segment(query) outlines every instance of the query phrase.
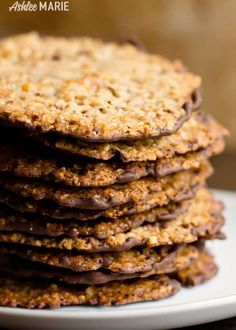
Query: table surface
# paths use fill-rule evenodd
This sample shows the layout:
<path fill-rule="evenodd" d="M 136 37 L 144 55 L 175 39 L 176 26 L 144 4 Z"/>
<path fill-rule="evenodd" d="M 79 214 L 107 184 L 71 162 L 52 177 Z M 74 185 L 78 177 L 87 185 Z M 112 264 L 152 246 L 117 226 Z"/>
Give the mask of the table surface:
<path fill-rule="evenodd" d="M 230 190 L 236 190 L 236 154 L 230 153 L 216 157 L 212 162 L 215 169 L 215 173 L 209 181 L 208 181 L 210 186 L 216 188 Z M 189 327 L 182 328 L 185 330 L 217 330 L 219 329 L 236 330 L 236 317 L 228 319 L 219 321 L 200 325 Z M 0 328 L 0 330 L 8 330 L 5 328 Z"/>
<path fill-rule="evenodd" d="M 182 329 L 187 330 L 227 330 L 236 330 L 236 317 L 216 322 L 208 323 L 209 324 L 200 325 L 189 327 L 182 328 Z"/>

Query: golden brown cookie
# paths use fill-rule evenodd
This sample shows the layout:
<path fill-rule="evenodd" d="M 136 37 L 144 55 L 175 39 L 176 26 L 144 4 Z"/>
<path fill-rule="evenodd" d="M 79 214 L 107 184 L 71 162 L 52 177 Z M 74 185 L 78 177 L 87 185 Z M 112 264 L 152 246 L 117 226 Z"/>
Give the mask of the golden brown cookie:
<path fill-rule="evenodd" d="M 165 185 L 164 186 L 162 191 L 151 193 L 147 200 L 136 203 L 129 203 L 104 210 L 84 210 L 73 208 L 68 208 L 60 206 L 53 202 L 47 201 L 38 201 L 28 198 L 23 198 L 15 194 L 3 189 L 0 189 L 0 202 L 9 206 L 21 212 L 33 213 L 37 213 L 60 220 L 76 219 L 81 221 L 94 220 L 101 218 L 107 218 L 111 219 L 123 216 L 147 211 L 153 208 L 159 208 L 159 217 L 163 218 L 168 217 L 172 213 L 183 207 L 182 202 L 189 199 L 193 198 L 197 190 L 205 184 L 205 180 L 212 174 L 212 168 L 206 167 L 208 168 L 192 171 L 185 171 L 183 176 L 181 173 L 172 174 L 172 180 Z"/>
<path fill-rule="evenodd" d="M 176 219 L 163 222 L 158 222 L 151 224 L 145 224 L 126 232 L 108 236 L 102 240 L 92 236 L 72 238 L 52 238 L 37 236 L 16 232 L 10 233 L 4 232 L 0 232 L 0 242 L 5 243 L 15 243 L 38 247 L 53 248 L 71 250 L 75 250 L 91 252 L 108 251 L 118 251 L 127 250 L 135 246 L 143 246 L 154 247 L 159 246 L 193 242 L 208 235 L 211 236 L 219 232 L 224 223 L 224 219 L 221 214 L 222 208 L 222 203 L 216 201 L 210 194 L 206 199 L 202 200 L 200 196 L 195 199 L 187 211 L 176 218 Z"/>
<path fill-rule="evenodd" d="M 228 131 L 214 119 L 210 116 L 203 113 L 193 113 L 190 119 L 184 123 L 182 127 L 172 135 L 156 138 L 145 139 L 125 142 L 105 143 L 87 143 L 79 141 L 75 139 L 64 137 L 60 137 L 52 135 L 38 135 L 36 138 L 46 145 L 55 149 L 61 150 L 71 154 L 79 155 L 99 159 L 106 160 L 119 157 L 123 162 L 138 161 L 154 161 L 163 158 L 170 158 L 175 156 L 184 154 L 209 147 L 214 141 L 224 139 L 224 137 L 228 136 Z"/>
<path fill-rule="evenodd" d="M 147 272 L 155 268 L 159 268 L 164 263 L 168 262 L 181 253 L 185 254 L 186 251 L 195 257 L 198 253 L 197 246 L 181 244 L 176 246 L 166 246 L 154 248 L 140 247 L 133 248 L 129 250 L 123 251 L 92 253 L 87 253 L 72 251 L 48 250 L 36 248 L 27 247 L 29 246 L 5 244 L 0 246 L 1 254 L 15 255 L 33 262 L 70 270 L 74 272 L 85 272 L 103 270 L 110 271 L 116 273 L 128 274 L 142 272 Z"/>
<path fill-rule="evenodd" d="M 121 262 L 120 268 L 122 271 L 115 272 L 111 265 L 95 271 L 89 271 L 77 272 L 44 264 L 23 259 L 16 256 L 22 255 L 19 253 L 14 254 L 13 250 L 9 249 L 7 250 L 11 252 L 0 256 L 0 266 L 1 272 L 24 278 L 39 278 L 50 279 L 70 284 L 79 284 L 83 285 L 100 284 L 104 284 L 113 281 L 119 281 L 134 278 L 143 278 L 151 276 L 171 273 L 175 272 L 191 265 L 197 258 L 199 254 L 199 250 L 195 247 L 190 245 L 174 248 L 163 248 L 158 251 L 152 250 L 149 253 L 147 248 L 143 256 L 136 251 L 137 257 L 139 257 L 139 262 L 133 258 L 128 262 L 128 252 L 126 256 L 125 255 L 127 251 L 124 252 L 123 260 L 117 260 L 117 265 Z M 110 261 L 113 260 L 116 262 L 116 255 L 110 254 Z M 104 264 L 105 265 L 109 262 L 103 256 Z M 30 259 L 36 261 L 37 255 L 36 251 L 36 258 L 33 257 Z M 140 267 L 142 262 L 144 267 L 141 271 Z M 54 260 L 53 252 L 50 260 Z M 126 265 L 121 263 L 126 260 Z M 131 249 L 130 257 L 133 257 Z M 23 258 L 28 258 L 24 254 Z"/>
<path fill-rule="evenodd" d="M 55 219 L 38 214 L 26 214 L 17 212 L 1 203 L 0 218 L 0 230 L 12 232 L 16 231 L 52 237 L 58 237 L 62 236 L 75 238 L 79 236 L 87 236 L 91 235 L 97 238 L 102 239 L 108 236 L 128 231 L 145 223 L 152 223 L 157 221 L 161 221 L 173 219 L 187 210 L 191 201 L 187 200 L 180 203 L 168 205 L 159 208 L 155 208 L 148 211 L 112 219 L 100 218 L 95 221 L 94 220 L 82 221 L 84 222 L 70 220 L 66 221 L 59 221 Z"/>
<path fill-rule="evenodd" d="M 218 271 L 218 266 L 214 263 L 214 259 L 212 255 L 205 251 L 202 251 L 200 256 L 191 266 L 177 272 L 177 279 L 186 286 L 194 286 L 206 281 L 212 278 Z"/>
<path fill-rule="evenodd" d="M 101 306 L 122 305 L 137 302 L 159 300 L 174 295 L 180 290 L 181 286 L 177 280 L 171 279 L 164 275 L 149 278 L 120 282 L 113 282 L 97 286 L 89 286 L 85 288 L 78 286 L 67 286 L 36 281 L 24 281 L 21 279 L 12 278 L 0 276 L 0 306 L 32 308 L 58 308 L 63 306 L 80 305 L 96 305 Z"/>
<path fill-rule="evenodd" d="M 55 153 L 49 157 L 49 151 L 39 152 L 34 150 L 33 147 L 29 148 L 22 146 L 28 142 L 25 141 L 0 144 L 0 172 L 22 177 L 38 178 L 71 186 L 82 187 L 95 187 L 111 185 L 117 183 L 125 183 L 137 180 L 147 176 L 158 178 L 166 175 L 193 168 L 198 168 L 204 160 L 223 151 L 225 142 L 221 139 L 213 142 L 209 147 L 181 155 L 176 155 L 171 158 L 163 158 L 156 161 L 136 162 L 125 163 L 119 162 L 108 162 L 96 161 L 85 159 L 78 159 L 71 157 L 64 157 Z"/>
<path fill-rule="evenodd" d="M 211 170 L 211 166 L 208 161 L 204 161 L 199 168 L 180 172 L 160 178 L 157 180 L 153 178 L 145 178 L 124 184 L 117 184 L 106 187 L 89 188 L 66 187 L 34 179 L 15 177 L 2 177 L 0 180 L 0 184 L 3 188 L 23 197 L 31 198 L 37 200 L 50 200 L 62 206 L 73 208 L 96 210 L 102 210 L 131 202 L 135 203 L 142 202 L 150 198 L 151 194 L 157 192 L 165 193 L 165 197 L 169 193 L 165 191 L 165 187 L 169 185 L 173 186 L 186 184 L 192 176 L 197 179 L 198 176 L 206 176 L 210 174 Z"/>
<path fill-rule="evenodd" d="M 77 221 L 69 221 L 59 222 L 54 219 L 39 215 L 22 214 L 16 212 L 12 209 L 2 206 L 0 212 L 0 229 L 1 231 L 29 233 L 35 235 L 39 235 L 53 237 L 72 237 L 72 238 L 88 236 L 92 236 L 98 239 L 104 239 L 117 234 L 127 232 L 140 226 L 145 224 L 174 219 L 181 214 L 187 211 L 188 209 L 195 200 L 203 201 L 212 199 L 211 193 L 203 187 L 197 192 L 196 197 L 192 200 L 188 200 L 181 203 L 181 206 L 177 207 L 177 205 L 168 205 L 162 208 L 154 208 L 149 211 L 139 213 L 114 219 L 104 219 L 88 221 L 82 223 Z M 222 207 L 220 203 L 213 206 L 216 208 L 215 213 L 220 212 Z"/>
<path fill-rule="evenodd" d="M 1 76 L 0 87 L 1 95 L 0 118 L 8 124 L 24 127 L 32 131 L 49 132 L 72 136 L 84 141 L 112 141 L 134 139 L 171 134 L 187 119 L 192 110 L 199 106 L 199 99 L 196 93 L 202 81 L 199 77 L 188 72 L 179 61 L 171 62 L 159 56 L 142 52 L 132 45 L 120 45 L 87 38 L 73 38 L 43 37 L 33 33 L 3 39 L 0 43 Z"/>
<path fill-rule="evenodd" d="M 143 301 L 149 301 L 162 299 L 177 293 L 181 287 L 181 276 L 178 281 L 165 275 L 153 276 L 146 278 L 124 281 L 117 281 L 101 285 L 95 285 L 86 287 L 82 287 L 74 285 L 67 285 L 47 283 L 47 282 L 17 279 L 16 278 L 2 275 L 0 278 L 0 305 L 2 306 L 32 308 L 44 308 L 48 307 L 53 308 L 70 305 L 97 305 L 102 306 L 119 305 Z M 213 258 L 204 258 L 201 253 L 196 261 L 198 270 L 199 277 L 201 276 L 202 281 L 208 280 L 214 276 L 216 272 L 209 272 L 209 268 L 213 269 L 217 267 L 214 262 Z M 193 264 L 193 271 L 188 267 L 188 276 L 190 280 L 195 275 L 196 265 Z M 178 271 L 173 277 L 179 277 Z M 194 282 L 195 285 L 201 282 Z M 185 282 L 183 278 L 183 286 Z"/>

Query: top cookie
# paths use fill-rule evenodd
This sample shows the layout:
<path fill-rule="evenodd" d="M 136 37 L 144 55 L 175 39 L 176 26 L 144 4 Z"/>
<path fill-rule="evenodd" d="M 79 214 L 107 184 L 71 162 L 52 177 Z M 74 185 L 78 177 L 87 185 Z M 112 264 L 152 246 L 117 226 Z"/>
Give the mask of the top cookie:
<path fill-rule="evenodd" d="M 75 137 L 80 140 L 101 142 L 137 139 L 171 134 L 178 129 L 187 118 L 194 107 L 199 106 L 199 98 L 195 95 L 201 84 L 201 78 L 188 72 L 179 61 L 171 62 L 159 56 L 145 53 L 128 44 L 120 45 L 87 38 L 76 38 L 42 37 L 35 33 L 29 33 L 0 40 L 0 119 L 8 124 L 26 127 L 27 129 L 42 132 L 54 132 Z"/>

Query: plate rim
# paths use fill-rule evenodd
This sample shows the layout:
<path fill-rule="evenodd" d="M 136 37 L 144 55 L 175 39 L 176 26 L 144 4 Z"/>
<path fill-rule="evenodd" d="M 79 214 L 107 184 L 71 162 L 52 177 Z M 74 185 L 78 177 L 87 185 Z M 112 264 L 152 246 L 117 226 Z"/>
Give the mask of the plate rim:
<path fill-rule="evenodd" d="M 89 311 L 89 319 L 105 318 L 109 319 L 110 317 L 121 318 L 128 318 L 150 316 L 162 314 L 166 314 L 179 313 L 183 312 L 187 313 L 193 310 L 197 312 L 202 309 L 211 308 L 215 308 L 224 305 L 224 307 L 227 305 L 236 304 L 236 294 L 215 298 L 212 298 L 199 300 L 195 302 L 190 302 L 181 303 L 165 306 L 160 306 L 146 307 L 139 310 L 135 309 L 120 310 L 112 309 L 107 308 L 106 310 L 101 309 L 93 310 Z M 69 318 L 74 319 L 87 319 L 88 315 L 85 311 L 81 310 L 65 310 L 61 309 L 41 310 L 40 309 L 30 310 L 22 308 L 0 307 L 0 315 L 8 316 L 9 315 L 14 316 L 31 317 L 35 318 L 39 317 L 46 318 L 54 318 L 65 319 Z"/>

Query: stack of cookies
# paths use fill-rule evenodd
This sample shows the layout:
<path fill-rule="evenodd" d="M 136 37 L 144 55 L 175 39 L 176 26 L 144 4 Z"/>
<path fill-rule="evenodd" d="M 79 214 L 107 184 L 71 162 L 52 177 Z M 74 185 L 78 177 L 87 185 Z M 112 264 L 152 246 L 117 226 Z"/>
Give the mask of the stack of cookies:
<path fill-rule="evenodd" d="M 120 45 L 87 38 L 70 38 L 42 37 L 34 33 L 4 39 L 0 43 L 0 218 L 0 305 L 5 306 L 33 308 L 56 307 L 68 305 L 115 305 L 155 300 L 174 295 L 184 286 L 193 286 L 211 278 L 217 273 L 217 266 L 205 246 L 205 240 L 224 237 L 220 230 L 224 222 L 221 202 L 216 201 L 205 185 L 206 179 L 213 173 L 208 158 L 223 151 L 227 131 L 210 116 L 199 111 L 201 99 L 200 91 L 201 79 L 188 71 L 179 61 L 171 62 L 156 55 L 150 55 L 129 44 Z"/>

